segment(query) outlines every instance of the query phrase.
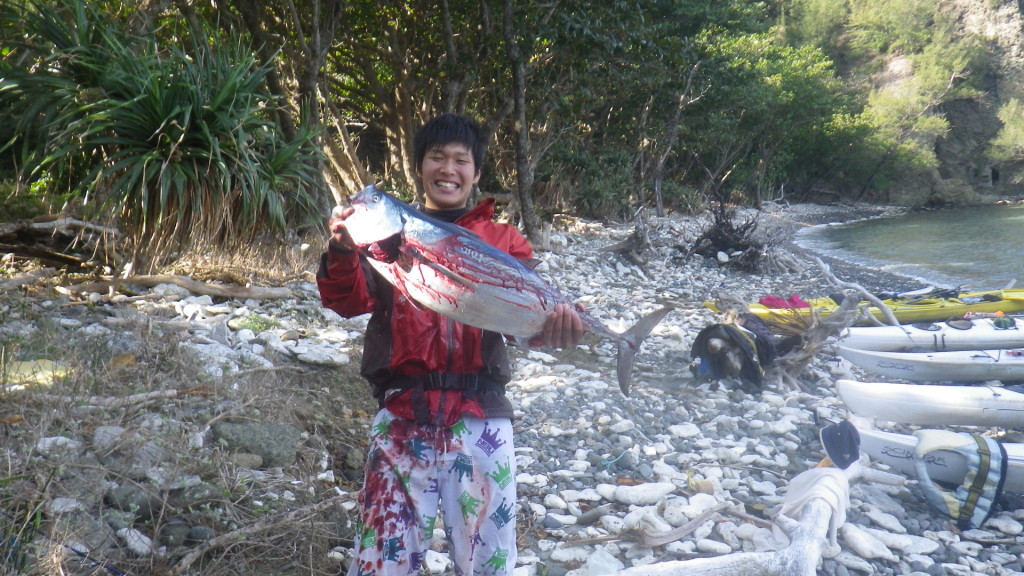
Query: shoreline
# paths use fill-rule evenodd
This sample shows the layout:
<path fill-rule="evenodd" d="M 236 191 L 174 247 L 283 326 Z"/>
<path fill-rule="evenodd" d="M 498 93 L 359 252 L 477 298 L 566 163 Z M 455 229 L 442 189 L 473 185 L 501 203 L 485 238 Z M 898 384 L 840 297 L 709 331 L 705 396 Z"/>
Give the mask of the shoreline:
<path fill-rule="evenodd" d="M 864 204 L 846 205 L 795 204 L 788 206 L 773 205 L 761 211 L 761 223 L 768 222 L 767 234 L 780 236 L 781 240 L 778 247 L 810 262 L 817 258 L 827 265 L 838 279 L 859 284 L 871 292 L 899 292 L 913 290 L 925 287 L 926 283 L 920 279 L 853 262 L 803 246 L 798 241 L 801 231 L 809 228 L 838 223 L 845 224 L 862 220 L 893 217 L 906 214 L 908 209 L 901 207 Z"/>

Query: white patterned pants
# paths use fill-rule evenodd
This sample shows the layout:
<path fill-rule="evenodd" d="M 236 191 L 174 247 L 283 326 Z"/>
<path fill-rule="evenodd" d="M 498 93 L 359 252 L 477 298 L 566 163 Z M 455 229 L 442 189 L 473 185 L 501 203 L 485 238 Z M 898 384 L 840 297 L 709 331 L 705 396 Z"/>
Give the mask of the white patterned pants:
<path fill-rule="evenodd" d="M 427 550 L 440 512 L 456 574 L 462 576 L 506 576 L 512 573 L 517 558 L 515 521 L 516 509 L 515 461 L 511 420 L 506 418 L 484 419 L 466 416 L 451 427 L 424 425 L 401 419 L 384 409 L 374 418 L 366 466 L 364 484 L 359 496 L 360 508 L 355 547 L 355 558 L 347 576 L 406 576 L 417 573 Z"/>

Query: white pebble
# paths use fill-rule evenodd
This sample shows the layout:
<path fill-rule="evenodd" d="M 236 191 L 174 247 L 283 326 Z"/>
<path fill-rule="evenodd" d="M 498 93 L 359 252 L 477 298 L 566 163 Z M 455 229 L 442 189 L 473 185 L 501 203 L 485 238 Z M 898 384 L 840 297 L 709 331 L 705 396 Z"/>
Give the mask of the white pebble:
<path fill-rule="evenodd" d="M 1024 525 L 1010 517 L 1003 515 L 990 518 L 984 525 L 985 528 L 990 528 L 998 531 L 1006 535 L 1015 536 L 1021 535 L 1024 531 Z"/>
<path fill-rule="evenodd" d="M 870 559 L 879 558 L 894 562 L 899 560 L 883 543 L 863 529 L 854 524 L 846 523 L 841 528 L 842 540 L 852 552 L 863 558 Z"/>
<path fill-rule="evenodd" d="M 886 513 L 875 507 L 869 507 L 865 510 L 865 514 L 873 523 L 886 530 L 900 534 L 905 534 L 907 530 L 894 515 Z"/>
<path fill-rule="evenodd" d="M 545 496 L 543 502 L 545 507 L 546 507 L 550 510 L 566 510 L 568 506 L 565 500 L 555 494 L 550 493 Z"/>
<path fill-rule="evenodd" d="M 116 535 L 123 540 L 126 546 L 130 551 L 138 556 L 148 556 L 152 554 L 153 550 L 153 545 L 152 540 L 141 532 L 133 528 L 122 528 L 116 532 Z"/>
<path fill-rule="evenodd" d="M 618 486 L 614 493 L 614 501 L 624 504 L 642 506 L 655 504 L 665 496 L 675 491 L 676 487 L 673 483 L 660 482 L 658 483 L 649 483 L 632 486 Z"/>
<path fill-rule="evenodd" d="M 721 555 L 732 553 L 731 547 L 724 543 L 704 538 L 706 539 L 701 539 L 696 542 L 697 551 L 708 554 Z"/>

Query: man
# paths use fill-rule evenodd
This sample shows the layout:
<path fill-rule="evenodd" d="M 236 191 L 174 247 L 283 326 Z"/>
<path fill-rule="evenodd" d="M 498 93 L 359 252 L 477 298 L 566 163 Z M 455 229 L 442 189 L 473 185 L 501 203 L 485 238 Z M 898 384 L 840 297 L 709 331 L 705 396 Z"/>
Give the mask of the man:
<path fill-rule="evenodd" d="M 515 521 L 516 513 L 515 458 L 512 439 L 512 407 L 503 390 L 512 374 L 503 336 L 450 320 L 412 302 L 386 282 L 362 259 L 344 227 L 345 212 L 329 221 L 331 236 L 327 252 L 321 258 L 318 280 L 323 306 L 349 317 L 372 312 L 367 328 L 361 369 L 381 407 L 372 424 L 355 546 L 355 557 L 348 576 L 406 575 L 417 572 L 433 534 L 439 510 L 457 574 L 511 575 L 517 558 Z M 487 200 L 470 210 L 467 200 L 478 182 L 485 149 L 478 123 L 466 116 L 443 113 L 424 125 L 414 137 L 414 165 L 425 194 L 423 213 L 470 229 L 492 245 L 520 259 L 532 258 L 532 247 L 514 227 L 492 221 L 495 201 Z M 578 314 L 568 305 L 560 305 L 549 317 L 540 339 L 552 347 L 568 347 L 577 344 L 584 330 Z"/>

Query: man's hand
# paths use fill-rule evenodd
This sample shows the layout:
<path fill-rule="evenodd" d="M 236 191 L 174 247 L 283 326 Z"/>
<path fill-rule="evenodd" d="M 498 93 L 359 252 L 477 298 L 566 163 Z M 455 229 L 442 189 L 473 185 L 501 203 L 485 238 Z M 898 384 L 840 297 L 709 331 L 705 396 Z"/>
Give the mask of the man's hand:
<path fill-rule="evenodd" d="M 583 324 L 576 310 L 568 304 L 558 304 L 548 317 L 544 327 L 543 335 L 545 345 L 556 348 L 568 348 L 578 344 L 584 332 Z"/>
<path fill-rule="evenodd" d="M 330 243 L 332 248 L 345 251 L 350 251 L 355 249 L 356 247 L 343 221 L 355 211 L 352 207 L 348 207 L 336 206 L 332 212 L 332 215 L 328 222 L 328 228 L 331 234 Z"/>

